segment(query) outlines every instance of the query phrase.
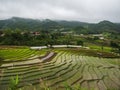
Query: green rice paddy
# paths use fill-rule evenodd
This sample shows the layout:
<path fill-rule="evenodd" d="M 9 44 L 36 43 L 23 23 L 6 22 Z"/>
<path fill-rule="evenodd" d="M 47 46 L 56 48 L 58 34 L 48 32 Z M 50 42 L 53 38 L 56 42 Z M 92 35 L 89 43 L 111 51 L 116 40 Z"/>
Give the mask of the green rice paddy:
<path fill-rule="evenodd" d="M 8 89 L 11 77 L 16 77 L 17 74 L 19 77 L 20 82 L 18 86 L 20 88 L 22 88 L 22 90 L 46 90 L 42 88 L 49 87 L 50 89 L 51 90 L 66 90 L 65 88 L 65 84 L 70 85 L 68 86 L 74 87 L 78 86 L 82 89 L 80 90 L 108 90 L 106 89 L 113 90 L 120 90 L 120 59 L 118 58 L 114 59 L 106 58 L 101 58 L 89 56 L 83 56 L 80 54 L 74 53 L 68 50 L 61 50 L 55 49 L 51 51 L 57 53 L 56 56 L 55 56 L 48 61 L 50 62 L 41 62 L 34 64 L 30 64 L 26 65 L 22 64 L 21 65 L 9 66 L 5 67 L 4 64 L 1 64 L 0 69 L 0 90 L 6 90 Z M 34 50 L 26 49 L 9 49 L 5 50 L 0 50 L 0 56 L 4 57 L 3 61 L 12 61 L 8 63 L 14 63 L 14 61 L 19 61 L 16 63 L 23 62 L 23 64 L 25 59 L 27 61 L 32 60 L 30 61 L 37 59 L 37 60 L 41 60 L 42 59 L 38 57 L 34 58 L 31 57 L 46 55 L 45 54 L 47 50 L 38 51 Z"/>

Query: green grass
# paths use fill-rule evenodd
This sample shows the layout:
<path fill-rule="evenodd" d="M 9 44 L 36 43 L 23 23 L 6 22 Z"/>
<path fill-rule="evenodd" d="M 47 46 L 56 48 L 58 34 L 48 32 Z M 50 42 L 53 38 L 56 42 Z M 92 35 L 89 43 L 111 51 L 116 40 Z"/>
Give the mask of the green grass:
<path fill-rule="evenodd" d="M 93 49 L 106 52 L 111 52 L 112 48 L 111 47 L 103 46 L 103 48 L 102 50 L 102 46 L 94 45 L 89 45 L 90 48 Z"/>
<path fill-rule="evenodd" d="M 46 50 L 36 51 L 38 50 L 30 50 L 29 48 L 19 49 L 13 49 L 9 48 L 11 49 L 1 49 L 0 52 L 0 56 L 2 61 L 10 61 L 8 62 L 15 61 L 20 61 L 18 60 L 22 61 L 20 60 L 26 60 L 36 56 L 44 56 L 46 54 Z"/>

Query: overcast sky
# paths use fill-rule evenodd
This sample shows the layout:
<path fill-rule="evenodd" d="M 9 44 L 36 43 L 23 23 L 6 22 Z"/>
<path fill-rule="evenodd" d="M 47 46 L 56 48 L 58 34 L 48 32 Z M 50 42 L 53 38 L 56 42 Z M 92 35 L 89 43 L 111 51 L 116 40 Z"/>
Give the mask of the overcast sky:
<path fill-rule="evenodd" d="M 120 0 L 0 0 L 0 19 L 6 19 L 12 17 L 22 17 L 26 18 L 41 19 L 49 19 L 66 20 L 74 20 L 86 22 L 98 22 L 102 20 L 109 20 L 113 22 L 120 22 Z"/>

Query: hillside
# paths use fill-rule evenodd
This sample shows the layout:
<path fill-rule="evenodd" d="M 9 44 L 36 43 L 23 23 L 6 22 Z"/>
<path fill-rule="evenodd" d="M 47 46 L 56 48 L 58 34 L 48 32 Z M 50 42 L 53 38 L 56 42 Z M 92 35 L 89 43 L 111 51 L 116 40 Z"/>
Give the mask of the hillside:
<path fill-rule="evenodd" d="M 96 24 L 91 24 L 90 23 L 89 28 L 92 32 L 92 30 L 95 31 L 95 30 L 99 32 L 99 33 L 102 32 L 116 32 L 114 33 L 120 32 L 120 24 L 113 23 L 109 21 L 103 20 L 105 21 L 102 21 Z"/>
<path fill-rule="evenodd" d="M 120 33 L 120 24 L 118 23 L 113 23 L 109 21 L 102 21 L 98 23 L 89 23 L 77 21 L 71 21 L 59 20 L 61 21 L 55 20 L 48 20 L 50 19 L 41 20 L 33 19 L 23 18 L 14 17 L 9 19 L 4 20 L 0 20 L 0 30 L 4 30 L 8 29 L 12 30 L 19 29 L 23 31 L 23 30 L 36 31 L 46 30 L 49 31 L 63 30 L 67 31 L 66 30 L 68 31 L 73 30 L 76 34 L 76 30 L 78 34 L 80 34 L 85 32 L 86 35 L 86 31 L 88 33 L 98 33 L 109 32 Z M 79 30 L 79 33 L 78 32 Z"/>

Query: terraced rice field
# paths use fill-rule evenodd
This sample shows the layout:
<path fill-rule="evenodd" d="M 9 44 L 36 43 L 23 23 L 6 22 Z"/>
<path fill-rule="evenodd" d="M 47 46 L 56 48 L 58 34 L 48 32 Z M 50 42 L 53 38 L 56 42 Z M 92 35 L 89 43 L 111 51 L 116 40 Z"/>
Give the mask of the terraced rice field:
<path fill-rule="evenodd" d="M 17 75 L 19 76 L 20 82 L 18 87 L 22 87 L 22 90 L 42 90 L 42 88 L 47 87 L 51 88 L 49 89 L 52 90 L 65 90 L 64 85 L 65 87 L 65 83 L 66 83 L 72 87 L 80 86 L 80 87 L 85 89 L 83 90 L 108 90 L 106 89 L 113 90 L 120 90 L 120 68 L 119 64 L 115 64 L 120 62 L 120 59 L 107 59 L 94 57 L 82 56 L 81 55 L 70 52 L 69 51 L 59 50 L 55 50 L 51 52 L 57 52 L 56 56 L 55 57 L 50 59 L 49 62 L 41 62 L 33 64 L 28 64 L 24 65 L 24 64 L 12 66 L 7 66 L 1 65 L 0 70 L 0 90 L 5 90 L 8 88 L 11 77 L 15 77 Z M 22 62 L 24 63 L 23 59 L 25 59 L 29 61 L 28 57 L 24 55 L 24 56 L 21 61 Z M 42 60 L 42 58 L 38 58 L 37 60 Z M 25 52 L 24 50 L 22 51 L 22 50 L 19 52 Z M 16 56 L 20 57 L 19 56 L 20 54 Z M 14 58 L 10 58 L 11 60 Z M 31 59 L 34 60 L 34 59 L 35 58 Z M 8 57 L 10 56 L 5 56 Z"/>
<path fill-rule="evenodd" d="M 13 61 L 26 60 L 31 59 L 35 57 L 40 55 L 42 56 L 43 53 L 43 55 L 46 53 L 44 52 L 43 51 L 42 54 L 40 53 L 42 52 L 35 50 L 31 50 L 28 48 L 24 49 L 2 49 L 0 50 L 0 54 L 1 58 L 5 59 L 3 61 L 9 62 L 10 60 L 10 62 Z"/>

